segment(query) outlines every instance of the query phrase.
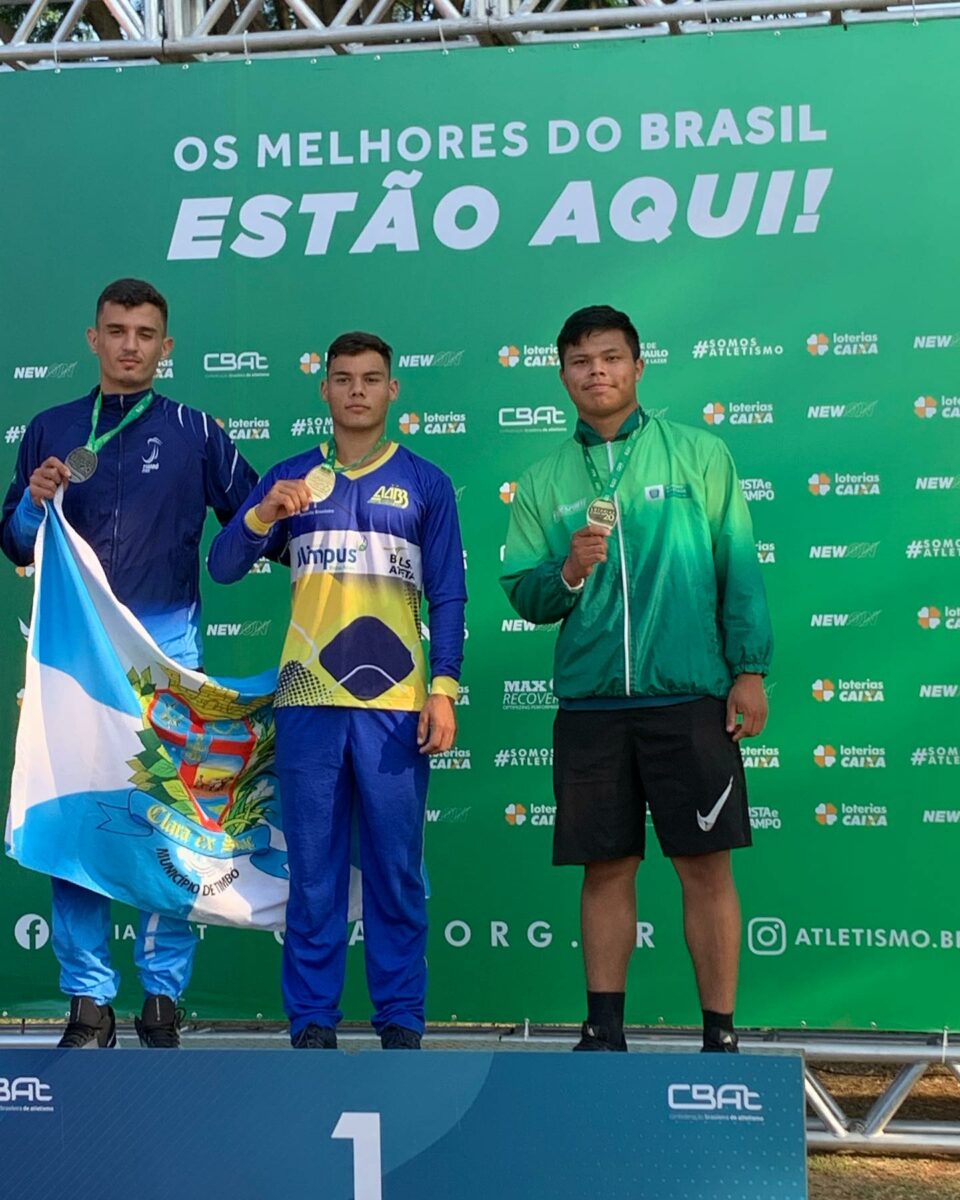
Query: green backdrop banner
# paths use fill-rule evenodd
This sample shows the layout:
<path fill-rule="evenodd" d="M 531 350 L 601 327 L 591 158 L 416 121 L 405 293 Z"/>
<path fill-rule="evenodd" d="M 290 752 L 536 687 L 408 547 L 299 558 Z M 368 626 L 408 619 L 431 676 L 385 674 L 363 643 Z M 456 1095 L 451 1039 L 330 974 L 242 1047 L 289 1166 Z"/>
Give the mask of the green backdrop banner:
<path fill-rule="evenodd" d="M 938 23 L 477 51 L 13 74 L 0 77 L 5 227 L 2 261 L 2 459 L 11 471 L 22 430 L 35 412 L 88 390 L 96 376 L 83 336 L 99 288 L 116 275 L 145 275 L 169 296 L 176 348 L 162 371 L 161 390 L 218 418 L 259 470 L 329 432 L 318 390 L 321 351 L 338 331 L 370 327 L 395 345 L 401 388 L 392 433 L 450 472 L 458 491 L 468 559 L 469 631 L 459 747 L 433 763 L 427 846 L 432 881 L 429 1016 L 432 1021 L 578 1021 L 583 1014 L 577 871 L 551 869 L 552 631 L 531 628 L 510 611 L 496 581 L 516 476 L 572 430 L 572 412 L 557 379 L 554 336 L 567 313 L 590 302 L 626 308 L 640 327 L 648 365 L 640 396 L 651 413 L 711 429 L 731 445 L 750 504 L 778 637 L 768 730 L 746 749 L 756 847 L 737 856 L 745 929 L 739 1021 L 747 1025 L 926 1028 L 960 1025 L 960 918 L 952 873 L 960 840 L 960 317 L 958 313 L 960 171 L 942 114 L 960 111 L 960 22 Z M 635 1022 L 695 1022 L 699 1016 L 673 872 L 656 850 L 641 871 L 637 952 L 631 968 L 627 1018 Z M 9 1016 L 60 1013 L 46 879 L 0 864 L 0 1007 Z M 276 662 L 288 612 L 285 570 L 267 564 L 232 589 L 204 583 L 206 660 L 213 673 L 251 673 Z M 208 1018 L 279 1017 L 279 944 L 271 934 L 205 929 L 186 1008 Z M 0 773 L 10 766 L 32 582 L 10 565 L 0 572 L 0 653 L 5 664 Z M 114 948 L 125 973 L 121 1008 L 139 1008 L 130 914 L 117 908 Z M 366 1017 L 359 927 L 353 927 L 346 1013 Z"/>

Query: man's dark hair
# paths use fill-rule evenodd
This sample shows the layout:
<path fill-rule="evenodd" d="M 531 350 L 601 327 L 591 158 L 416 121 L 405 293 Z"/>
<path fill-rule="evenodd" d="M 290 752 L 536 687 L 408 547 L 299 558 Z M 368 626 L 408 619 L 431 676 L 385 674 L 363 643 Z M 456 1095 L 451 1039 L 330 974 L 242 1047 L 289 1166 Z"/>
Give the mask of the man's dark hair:
<path fill-rule="evenodd" d="M 148 281 L 132 278 L 122 278 L 108 284 L 101 293 L 97 301 L 95 323 L 98 322 L 105 303 L 115 303 L 129 309 L 145 304 L 152 304 L 162 313 L 164 333 L 166 331 L 168 319 L 168 308 L 167 301 Z"/>
<path fill-rule="evenodd" d="M 352 331 L 338 336 L 330 345 L 326 353 L 326 364 L 328 372 L 333 359 L 338 356 L 353 356 L 369 351 L 373 351 L 381 355 L 385 363 L 388 375 L 390 374 L 393 352 L 391 347 L 377 335 L 361 331 Z"/>
<path fill-rule="evenodd" d="M 598 331 L 619 330 L 624 333 L 634 361 L 641 357 L 640 343 L 637 331 L 630 318 L 626 313 L 605 305 L 585 307 L 576 311 L 567 318 L 558 336 L 557 345 L 561 368 L 563 364 L 566 350 L 571 347 L 580 343 L 585 336 Z"/>

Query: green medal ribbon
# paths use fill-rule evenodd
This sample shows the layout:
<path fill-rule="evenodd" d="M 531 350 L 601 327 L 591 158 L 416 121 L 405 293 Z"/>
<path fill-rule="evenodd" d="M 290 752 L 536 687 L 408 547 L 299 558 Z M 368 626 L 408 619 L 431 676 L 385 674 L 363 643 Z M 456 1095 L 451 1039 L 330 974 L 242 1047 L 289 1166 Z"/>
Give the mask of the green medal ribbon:
<path fill-rule="evenodd" d="M 152 388 L 142 397 L 114 428 L 97 437 L 96 431 L 102 406 L 102 392 L 98 389 L 93 409 L 90 435 L 84 448 L 97 454 L 102 447 L 140 416 L 147 409 L 154 399 Z"/>
<path fill-rule="evenodd" d="M 327 458 L 323 465 L 324 468 L 331 471 L 335 474 L 339 474 L 360 468 L 368 462 L 387 444 L 388 439 L 385 432 L 374 446 L 363 456 L 351 463 L 343 465 L 336 462 L 337 454 L 335 439 L 332 443 L 333 455 Z"/>
<path fill-rule="evenodd" d="M 597 497 L 608 500 L 612 500 L 621 482 L 630 458 L 635 448 L 635 441 L 642 429 L 638 428 L 632 431 L 624 442 L 616 462 L 611 470 L 606 486 L 604 487 L 599 471 L 590 454 L 589 449 L 585 443 L 581 443 L 586 468 Z"/>

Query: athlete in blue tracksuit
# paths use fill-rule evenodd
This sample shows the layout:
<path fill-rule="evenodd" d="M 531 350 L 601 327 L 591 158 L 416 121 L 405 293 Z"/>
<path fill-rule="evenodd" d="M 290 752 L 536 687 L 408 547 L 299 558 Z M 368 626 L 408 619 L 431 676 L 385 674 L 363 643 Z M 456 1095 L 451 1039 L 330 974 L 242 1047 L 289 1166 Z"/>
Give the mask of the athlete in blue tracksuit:
<path fill-rule="evenodd" d="M 121 280 L 107 288 L 98 302 L 96 327 L 87 333 L 101 366 L 101 385 L 79 400 L 40 413 L 28 425 L 0 520 L 0 544 L 7 557 L 20 566 L 31 563 L 44 505 L 68 475 L 64 463 L 72 451 L 99 437 L 96 471 L 85 482 L 66 482 L 62 505 L 66 518 L 97 554 L 116 597 L 135 613 L 164 652 L 184 666 L 197 667 L 201 661 L 199 574 L 199 546 L 208 506 L 225 524 L 248 496 L 258 477 L 212 417 L 155 393 L 138 416 L 124 424 L 150 389 L 159 358 L 169 353 L 165 300 L 149 285 L 137 280 Z M 53 879 L 53 946 L 61 967 L 60 987 L 72 999 L 70 1024 L 62 1044 L 76 1046 L 114 1043 L 112 1004 L 120 977 L 109 963 L 110 900 L 64 880 Z M 138 1027 L 146 1045 L 177 1045 L 174 1003 L 188 984 L 196 940 L 187 922 L 142 912 L 134 955 L 148 1001 Z M 96 431 L 90 432 L 97 397 L 101 402 Z"/>
<path fill-rule="evenodd" d="M 345 971 L 351 820 L 357 817 L 363 885 L 363 928 L 368 987 L 375 1007 L 373 1023 L 385 1048 L 418 1049 L 424 1026 L 426 914 L 421 852 L 430 754 L 450 748 L 456 731 L 454 711 L 463 652 L 465 595 L 463 554 L 452 484 L 438 468 L 384 437 L 385 413 L 399 386 L 390 376 L 390 347 L 373 335 L 357 333 L 339 337 L 329 349 L 323 393 L 332 411 L 335 441 L 287 460 L 270 470 L 211 548 L 208 566 L 215 581 L 237 580 L 263 555 L 289 564 L 292 578 L 292 616 L 283 650 L 275 704 L 278 768 L 290 873 L 283 966 L 283 991 L 294 1047 L 334 1048 Z M 431 683 L 428 692 L 421 638 L 420 595 L 429 602 Z"/>

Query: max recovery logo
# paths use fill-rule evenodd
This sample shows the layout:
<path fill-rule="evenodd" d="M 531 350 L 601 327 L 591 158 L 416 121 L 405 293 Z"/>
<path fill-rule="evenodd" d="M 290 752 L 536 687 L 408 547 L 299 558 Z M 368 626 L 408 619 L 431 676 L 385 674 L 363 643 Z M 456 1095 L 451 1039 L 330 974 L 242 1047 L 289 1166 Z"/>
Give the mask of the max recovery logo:
<path fill-rule="evenodd" d="M 552 710 L 557 708 L 558 704 L 553 688 L 553 679 L 505 679 L 503 691 L 503 709 L 508 710 Z"/>

